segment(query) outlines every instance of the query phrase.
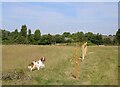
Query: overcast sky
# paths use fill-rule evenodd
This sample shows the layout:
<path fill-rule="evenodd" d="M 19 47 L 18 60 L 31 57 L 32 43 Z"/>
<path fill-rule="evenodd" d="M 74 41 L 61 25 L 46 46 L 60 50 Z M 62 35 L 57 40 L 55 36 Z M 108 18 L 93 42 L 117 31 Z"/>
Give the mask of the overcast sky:
<path fill-rule="evenodd" d="M 46 33 L 57 34 L 57 33 L 61 34 L 64 32 L 70 32 L 72 33 L 80 31 L 87 32 L 99 33 L 104 34 L 115 34 L 118 28 L 118 2 L 2 2 L 2 20 L 0 18 L 0 20 L 2 23 L 2 28 L 10 31 L 14 31 L 16 29 L 20 30 L 21 29 L 21 25 L 26 24 L 29 30 L 30 28 L 34 33 L 35 29 L 40 29 L 42 34 L 48 34 Z M 8 0 L 3 0 L 6 1 Z M 16 1 L 18 0 L 13 0 Z M 96 0 L 92 0 L 94 1 Z M 114 0 L 116 1 L 118 0 Z"/>

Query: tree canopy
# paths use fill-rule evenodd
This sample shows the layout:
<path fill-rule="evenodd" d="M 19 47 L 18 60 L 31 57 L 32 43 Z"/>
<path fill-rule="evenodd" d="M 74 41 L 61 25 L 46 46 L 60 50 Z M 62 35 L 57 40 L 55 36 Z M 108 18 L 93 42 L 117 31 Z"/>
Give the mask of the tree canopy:
<path fill-rule="evenodd" d="M 120 29 L 118 29 L 118 32 L 117 30 L 116 35 L 109 35 L 106 37 L 103 36 L 105 35 L 99 34 L 100 33 L 95 34 L 91 32 L 83 33 L 85 32 L 79 32 L 73 33 L 67 32 L 63 32 L 63 34 L 54 34 L 56 35 L 49 34 L 41 35 L 41 33 L 40 29 L 36 29 L 34 33 L 32 35 L 32 33 L 31 29 L 28 29 L 27 31 L 27 27 L 26 25 L 22 25 L 21 28 L 20 32 L 18 32 L 18 29 L 14 29 L 16 30 L 12 32 L 2 29 L 1 28 L 2 35 L 1 33 L 0 38 L 2 38 L 2 44 L 25 44 L 40 45 L 47 45 L 61 43 L 77 43 L 75 42 L 80 43 L 82 43 L 87 41 L 87 42 L 91 44 L 101 45 L 105 44 L 103 45 L 116 45 L 118 42 L 120 45 Z M 112 37 L 113 37 L 113 39 L 109 38 Z"/>
<path fill-rule="evenodd" d="M 120 29 L 118 29 L 118 31 L 116 32 L 116 36 L 119 46 L 120 44 Z"/>

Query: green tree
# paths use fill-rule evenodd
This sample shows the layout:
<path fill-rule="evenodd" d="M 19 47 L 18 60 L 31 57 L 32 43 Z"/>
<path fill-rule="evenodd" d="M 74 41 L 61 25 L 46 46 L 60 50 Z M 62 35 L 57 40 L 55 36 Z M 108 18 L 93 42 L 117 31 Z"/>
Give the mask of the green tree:
<path fill-rule="evenodd" d="M 57 35 L 53 36 L 53 42 L 58 43 L 64 43 L 65 42 L 65 38 L 61 35 L 59 34 L 55 34 Z"/>
<path fill-rule="evenodd" d="M 99 45 L 102 45 L 103 44 L 102 35 L 98 33 L 97 33 L 96 37 L 96 41 L 97 43 L 95 44 Z"/>
<path fill-rule="evenodd" d="M 26 25 L 22 25 L 20 33 L 18 37 L 18 43 L 21 44 L 27 44 L 28 43 L 27 36 L 27 26 Z"/>
<path fill-rule="evenodd" d="M 31 33 L 31 29 L 29 29 L 28 32 L 28 43 L 30 44 L 34 44 L 34 37 Z"/>
<path fill-rule="evenodd" d="M 18 39 L 19 33 L 17 29 L 15 29 L 15 31 L 13 33 L 14 42 L 17 43 L 18 41 Z"/>
<path fill-rule="evenodd" d="M 104 38 L 103 41 L 103 43 L 107 45 L 108 43 L 108 45 L 112 44 L 112 42 L 110 38 Z"/>
<path fill-rule="evenodd" d="M 67 43 L 71 43 L 73 41 L 72 36 L 70 32 L 64 32 L 62 35 L 65 41 L 63 42 Z"/>
<path fill-rule="evenodd" d="M 2 29 L 0 29 L 0 44 L 2 44 Z"/>
<path fill-rule="evenodd" d="M 42 35 L 41 40 L 40 39 L 41 44 L 46 45 L 52 44 L 52 40 L 53 42 L 52 38 L 53 39 L 51 34 L 45 34 L 47 35 Z"/>
<path fill-rule="evenodd" d="M 17 29 L 14 30 L 16 31 L 10 32 L 9 39 L 9 43 L 13 44 L 14 43 L 18 43 L 18 39 L 19 33 Z"/>
<path fill-rule="evenodd" d="M 102 35 L 98 33 L 96 34 L 94 34 L 91 40 L 91 42 L 97 45 L 102 45 L 103 43 Z"/>
<path fill-rule="evenodd" d="M 19 34 L 18 29 L 15 29 L 14 33 L 14 37 L 17 38 L 18 36 L 18 32 Z"/>
<path fill-rule="evenodd" d="M 41 43 L 40 42 L 41 33 L 39 29 L 36 29 L 34 33 L 34 36 L 35 44 Z"/>
<path fill-rule="evenodd" d="M 85 36 L 83 32 L 76 32 L 78 33 L 74 33 L 73 32 L 72 37 L 75 42 L 82 42 L 86 41 L 86 40 Z"/>
<path fill-rule="evenodd" d="M 5 30 L 2 30 L 2 40 L 8 40 L 9 38 L 10 32 Z"/>
<path fill-rule="evenodd" d="M 21 32 L 21 36 L 26 37 L 27 37 L 27 26 L 26 25 L 22 25 Z"/>
<path fill-rule="evenodd" d="M 27 44 L 28 41 L 26 40 L 28 39 L 23 36 L 19 35 L 18 39 L 18 43 L 21 44 Z"/>
<path fill-rule="evenodd" d="M 94 34 L 91 32 L 87 32 L 89 33 L 85 33 L 85 38 L 86 36 L 87 41 L 93 42 L 94 40 Z"/>
<path fill-rule="evenodd" d="M 64 37 L 70 37 L 71 35 L 71 33 L 69 32 L 65 32 L 61 35 Z"/>
<path fill-rule="evenodd" d="M 2 44 L 9 44 L 9 42 L 10 32 L 6 30 L 2 30 Z"/>
<path fill-rule="evenodd" d="M 113 45 L 117 45 L 117 41 L 118 42 L 116 37 L 115 37 L 112 42 L 113 42 Z"/>
<path fill-rule="evenodd" d="M 47 37 L 48 44 L 51 44 L 53 40 L 53 38 L 51 34 L 48 34 Z"/>
<path fill-rule="evenodd" d="M 120 29 L 118 29 L 118 31 L 116 33 L 116 38 L 118 42 L 119 46 L 120 44 Z"/>
<path fill-rule="evenodd" d="M 28 36 L 31 36 L 31 29 L 29 29 L 28 32 Z"/>

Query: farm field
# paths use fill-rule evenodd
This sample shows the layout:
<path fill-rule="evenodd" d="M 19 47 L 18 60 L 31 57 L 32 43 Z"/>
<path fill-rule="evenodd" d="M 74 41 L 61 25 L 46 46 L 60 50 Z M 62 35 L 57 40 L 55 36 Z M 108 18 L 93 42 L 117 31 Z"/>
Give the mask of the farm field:
<path fill-rule="evenodd" d="M 36 45 L 3 45 L 2 48 L 2 72 L 3 77 L 2 82 L 3 85 L 117 85 L 118 83 L 118 47 L 116 46 L 105 46 L 101 47 L 97 46 L 89 46 L 88 49 L 87 56 L 86 56 L 84 61 L 82 61 L 80 60 L 81 54 L 81 48 L 80 46 L 78 51 L 79 59 L 79 76 L 78 80 L 75 80 L 74 76 L 75 74 L 75 48 L 74 46 L 58 46 L 52 45 L 48 46 Z M 33 60 L 37 60 L 41 58 L 41 57 L 45 57 L 46 58 L 45 67 L 44 69 L 37 71 L 39 70 L 35 70 L 31 72 L 27 69 L 28 64 L 30 64 Z"/>

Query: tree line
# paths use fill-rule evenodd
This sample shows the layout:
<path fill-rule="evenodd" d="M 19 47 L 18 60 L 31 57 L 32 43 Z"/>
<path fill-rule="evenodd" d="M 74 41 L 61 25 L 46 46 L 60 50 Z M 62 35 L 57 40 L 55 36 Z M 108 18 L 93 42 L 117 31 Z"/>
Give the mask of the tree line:
<path fill-rule="evenodd" d="M 57 43 L 61 44 L 64 43 L 68 44 L 72 44 L 77 42 L 78 43 L 86 42 L 87 41 L 89 45 L 118 45 L 120 42 L 120 29 L 118 29 L 118 31 L 116 32 L 116 36 L 115 34 L 113 39 L 112 39 L 108 37 L 107 38 L 103 38 L 103 35 L 98 33 L 96 34 L 91 33 L 93 32 L 89 32 L 85 33 L 81 32 L 72 33 L 72 34 L 69 32 L 65 32 L 62 34 L 55 34 L 57 35 L 47 34 L 41 35 L 41 33 L 40 29 L 36 29 L 34 33 L 35 34 L 32 34 L 31 29 L 28 29 L 27 31 L 27 27 L 26 25 L 22 25 L 21 28 L 20 32 L 18 32 L 18 29 L 14 29 L 16 30 L 12 32 L 6 30 L 0 29 L 0 30 L 2 33 L 1 35 L 0 33 L 0 37 L 2 40 L 2 44 L 25 44 L 40 45 L 44 45 L 59 44 Z"/>

